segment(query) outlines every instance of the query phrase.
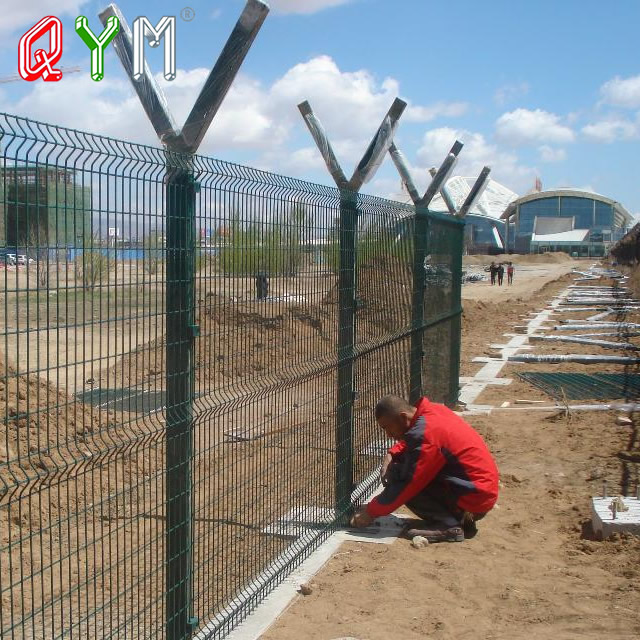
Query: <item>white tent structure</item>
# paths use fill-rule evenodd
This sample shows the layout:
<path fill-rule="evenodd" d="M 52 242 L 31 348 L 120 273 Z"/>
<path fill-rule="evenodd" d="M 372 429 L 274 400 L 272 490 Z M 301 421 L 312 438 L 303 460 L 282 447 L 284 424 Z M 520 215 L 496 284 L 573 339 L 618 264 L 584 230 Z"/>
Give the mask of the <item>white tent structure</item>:
<path fill-rule="evenodd" d="M 509 204 L 518 198 L 517 194 L 493 179 L 488 179 L 486 186 L 482 194 L 476 201 L 469 214 L 499 220 Z M 458 210 L 461 207 L 469 194 L 476 178 L 471 177 L 453 176 L 446 183 L 444 188 Z M 435 211 L 449 212 L 442 195 L 438 194 L 433 200 L 430 208 Z"/>

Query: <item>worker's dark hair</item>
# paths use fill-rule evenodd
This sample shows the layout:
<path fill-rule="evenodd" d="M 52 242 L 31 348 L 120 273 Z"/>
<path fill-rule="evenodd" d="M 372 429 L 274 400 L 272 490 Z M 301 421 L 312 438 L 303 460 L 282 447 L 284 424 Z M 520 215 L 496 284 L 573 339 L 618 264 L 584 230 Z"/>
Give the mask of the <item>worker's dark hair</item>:
<path fill-rule="evenodd" d="M 411 412 L 415 409 L 410 403 L 403 398 L 395 395 L 386 395 L 379 400 L 375 407 L 374 413 L 376 419 L 389 415 L 398 415 L 402 412 Z"/>

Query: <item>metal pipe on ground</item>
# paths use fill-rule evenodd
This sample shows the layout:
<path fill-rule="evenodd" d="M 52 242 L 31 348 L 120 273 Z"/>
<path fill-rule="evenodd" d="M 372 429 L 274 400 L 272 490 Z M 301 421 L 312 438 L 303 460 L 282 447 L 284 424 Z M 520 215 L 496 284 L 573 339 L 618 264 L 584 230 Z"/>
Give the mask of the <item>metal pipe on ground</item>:
<path fill-rule="evenodd" d="M 538 342 L 557 342 L 583 344 L 598 346 L 607 349 L 614 349 L 631 350 L 635 351 L 640 350 L 640 347 L 630 343 L 624 342 L 616 342 L 571 336 L 543 336 L 529 335 L 529 341 Z"/>
<path fill-rule="evenodd" d="M 600 290 L 619 291 L 628 290 L 628 288 L 624 286 L 620 286 L 616 287 L 612 286 L 586 285 L 569 285 L 568 289 L 588 290 L 586 291 L 595 290 Z"/>
<path fill-rule="evenodd" d="M 564 307 L 566 308 L 559 307 L 554 309 L 553 311 L 558 312 L 567 312 L 574 313 L 594 311 L 601 311 L 601 306 L 599 307 Z M 615 311 L 619 311 L 640 310 L 640 306 L 627 306 L 623 307 L 614 308 Z"/>
<path fill-rule="evenodd" d="M 618 329 L 622 330 L 627 329 L 640 329 L 640 324 L 634 323 L 599 322 L 581 323 L 576 323 L 569 320 L 561 320 L 561 325 L 554 327 L 554 330 L 571 330 L 608 329 Z"/>
<path fill-rule="evenodd" d="M 534 363 L 559 363 L 570 362 L 584 364 L 640 364 L 640 358 L 625 356 L 610 356 L 588 355 L 575 354 L 559 355 L 546 355 L 523 354 L 506 357 L 509 362 Z"/>
<path fill-rule="evenodd" d="M 582 305 L 586 304 L 606 306 L 625 304 L 633 302 L 633 299 L 629 298 L 622 299 L 608 298 L 569 298 L 562 303 L 565 305 Z"/>
<path fill-rule="evenodd" d="M 495 411 L 543 411 L 547 412 L 566 411 L 618 411 L 630 413 L 636 412 L 640 410 L 640 405 L 635 403 L 611 403 L 607 404 L 589 404 L 563 405 L 533 406 L 505 407 L 496 407 L 491 410 L 492 414 Z"/>
<path fill-rule="evenodd" d="M 626 339 L 628 338 L 640 336 L 640 331 L 623 331 L 619 332 L 603 332 L 591 333 L 577 334 L 571 337 L 622 337 Z"/>

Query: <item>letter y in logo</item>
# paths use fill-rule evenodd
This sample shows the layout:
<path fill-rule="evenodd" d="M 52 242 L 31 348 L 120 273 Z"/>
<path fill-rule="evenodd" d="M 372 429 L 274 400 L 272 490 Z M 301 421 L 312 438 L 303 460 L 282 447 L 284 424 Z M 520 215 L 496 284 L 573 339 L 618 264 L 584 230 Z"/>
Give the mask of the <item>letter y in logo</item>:
<path fill-rule="evenodd" d="M 20 76 L 26 81 L 34 81 L 41 77 L 45 81 L 51 82 L 60 81 L 62 77 L 62 72 L 52 67 L 60 60 L 63 51 L 62 42 L 62 23 L 57 17 L 47 16 L 41 20 L 22 36 L 19 43 L 19 62 L 18 67 Z M 47 34 L 49 32 L 49 51 L 45 53 L 43 49 L 36 50 L 33 55 L 37 64 L 32 67 L 32 48 L 35 41 Z"/>

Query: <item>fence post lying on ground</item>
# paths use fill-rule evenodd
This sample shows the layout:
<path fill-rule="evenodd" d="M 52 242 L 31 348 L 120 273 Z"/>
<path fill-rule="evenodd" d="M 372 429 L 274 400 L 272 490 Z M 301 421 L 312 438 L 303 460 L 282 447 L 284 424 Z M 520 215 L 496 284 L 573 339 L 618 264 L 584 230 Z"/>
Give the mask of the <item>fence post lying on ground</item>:
<path fill-rule="evenodd" d="M 130 28 L 118 7 L 112 4 L 99 15 L 103 25 L 112 14 L 119 18 L 121 29 L 114 41 L 116 51 L 160 140 L 167 148 L 166 221 L 166 460 L 166 640 L 185 640 L 191 637 L 198 623 L 193 610 L 192 504 L 193 406 L 195 391 L 195 371 L 194 342 L 199 330 L 195 323 L 195 203 L 196 185 L 189 157 L 196 153 L 208 129 L 216 115 L 269 11 L 269 6 L 260 0 L 247 0 L 245 7 L 206 81 L 182 129 L 177 131 L 165 97 L 145 62 L 144 73 L 138 81 L 133 79 L 133 46 Z"/>
<path fill-rule="evenodd" d="M 524 354 L 510 356 L 506 359 L 510 362 L 535 363 L 553 363 L 572 362 L 584 364 L 640 364 L 640 358 L 625 356 L 610 356 L 588 355 L 575 354 L 559 355 L 551 355 L 543 354 L 539 355 L 531 354 Z"/>
<path fill-rule="evenodd" d="M 307 101 L 297 106 L 340 192 L 340 206 L 338 296 L 339 311 L 338 316 L 338 336 L 337 355 L 338 359 L 337 386 L 336 427 L 335 433 L 336 447 L 335 500 L 336 516 L 339 522 L 344 522 L 350 513 L 351 505 L 351 495 L 354 487 L 353 426 L 353 406 L 356 393 L 354 375 L 356 332 L 355 320 L 356 314 L 356 279 L 358 216 L 358 193 L 363 184 L 372 177 L 389 149 L 400 117 L 406 107 L 406 102 L 396 98 L 350 180 L 347 179 L 337 159 L 324 129 Z"/>

